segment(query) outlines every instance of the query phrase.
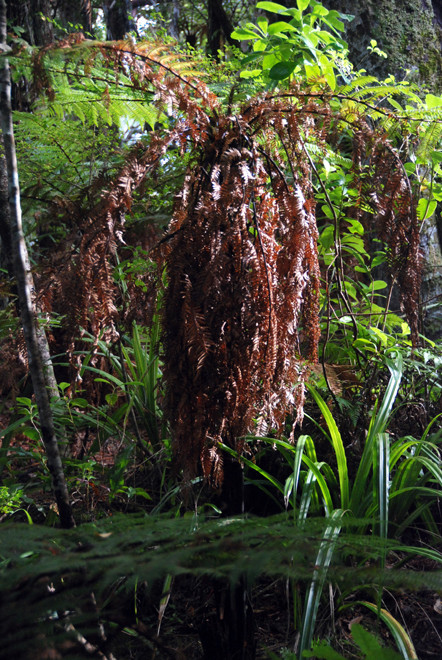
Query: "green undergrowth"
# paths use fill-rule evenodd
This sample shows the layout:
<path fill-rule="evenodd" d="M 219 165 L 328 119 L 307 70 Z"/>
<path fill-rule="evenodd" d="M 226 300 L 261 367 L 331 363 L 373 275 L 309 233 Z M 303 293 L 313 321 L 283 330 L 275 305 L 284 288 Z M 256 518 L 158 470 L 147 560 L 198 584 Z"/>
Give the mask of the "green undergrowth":
<path fill-rule="evenodd" d="M 140 621 L 152 631 L 158 623 L 155 608 L 137 606 L 137 590 L 143 589 L 146 599 L 154 598 L 162 581 L 169 575 L 177 579 L 224 579 L 235 584 L 242 575 L 251 586 L 262 578 L 287 578 L 308 585 L 316 569 L 314 562 L 324 543 L 325 523 L 320 520 L 309 520 L 301 525 L 293 524 L 292 517 L 284 513 L 267 518 L 241 517 L 222 519 L 210 519 L 194 515 L 176 518 L 138 514 L 114 515 L 69 531 L 6 522 L 0 528 L 1 607 L 0 628 L 2 639 L 0 658 L 21 657 L 31 638 L 44 648 L 83 636 L 87 639 L 96 632 L 97 622 L 104 628 L 104 635 L 113 639 L 124 634 L 140 635 Z M 334 540 L 333 560 L 328 568 L 327 579 L 337 584 L 342 593 L 358 593 L 375 602 L 380 589 L 442 590 L 442 555 L 429 549 L 409 547 L 374 536 L 368 541 L 359 531 L 367 522 L 348 520 L 344 516 L 333 524 L 343 529 Z M 425 556 L 432 561 L 436 569 L 424 573 L 403 569 L 399 557 Z M 382 555 L 390 558 L 388 570 L 382 569 L 378 560 Z"/>

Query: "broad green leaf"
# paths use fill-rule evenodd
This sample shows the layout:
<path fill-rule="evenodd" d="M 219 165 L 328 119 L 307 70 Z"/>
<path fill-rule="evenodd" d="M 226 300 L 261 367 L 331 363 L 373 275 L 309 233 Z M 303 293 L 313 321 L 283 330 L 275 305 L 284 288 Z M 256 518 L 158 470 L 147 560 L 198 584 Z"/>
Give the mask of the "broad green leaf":
<path fill-rule="evenodd" d="M 388 347 L 388 335 L 380 330 L 379 328 L 375 327 L 371 327 L 370 329 L 370 333 L 375 335 L 381 342 L 384 347 Z"/>
<path fill-rule="evenodd" d="M 328 15 L 329 14 L 329 10 L 327 10 L 324 6 L 319 3 L 313 7 L 312 12 L 314 14 L 323 17 Z"/>
<path fill-rule="evenodd" d="M 322 42 L 328 45 L 332 42 L 335 42 L 336 37 L 331 34 L 331 33 L 324 30 L 318 30 L 320 31 L 316 31 L 316 34 Z"/>
<path fill-rule="evenodd" d="M 362 350 L 366 350 L 373 353 L 377 353 L 377 349 L 376 345 L 372 342 L 364 338 L 358 338 L 353 342 L 353 346 Z"/>
<path fill-rule="evenodd" d="M 30 427 L 28 428 L 24 428 L 22 431 L 23 435 L 24 435 L 30 439 L 35 441 L 39 441 L 40 439 L 40 434 L 37 429 Z"/>
<path fill-rule="evenodd" d="M 424 198 L 421 198 L 418 203 L 417 208 L 417 214 L 420 221 L 427 219 L 433 215 L 435 211 L 438 203 L 434 200 L 430 201 Z"/>
<path fill-rule="evenodd" d="M 256 6 L 257 6 L 258 9 L 262 9 L 266 11 L 278 14 L 287 14 L 288 12 L 287 8 L 283 6 L 273 2 L 262 1 L 264 2 L 258 2 Z"/>
<path fill-rule="evenodd" d="M 433 151 L 430 153 L 430 157 L 433 164 L 439 163 L 442 162 L 442 151 Z"/>
<path fill-rule="evenodd" d="M 273 66 L 269 72 L 269 77 L 273 80 L 277 81 L 282 80 L 288 78 L 292 74 L 295 69 L 297 65 L 295 62 L 279 62 Z"/>
<path fill-rule="evenodd" d="M 259 38 L 259 35 L 257 33 L 247 29 L 243 28 L 237 28 L 232 32 L 231 37 L 238 40 L 242 41 Z"/>
<path fill-rule="evenodd" d="M 404 164 L 404 168 L 408 175 L 413 174 L 415 174 L 414 173 L 416 169 L 416 163 L 410 162 Z M 389 101 L 390 103 L 390 98 Z"/>
<path fill-rule="evenodd" d="M 70 401 L 70 405 L 76 407 L 81 407 L 85 408 L 89 406 L 89 405 L 88 401 L 84 398 L 75 398 Z"/>
<path fill-rule="evenodd" d="M 16 402 L 29 407 L 32 406 L 32 401 L 30 398 L 26 397 L 16 397 Z"/>
<path fill-rule="evenodd" d="M 323 73 L 325 79 L 329 86 L 332 91 L 334 91 L 336 87 L 336 79 L 332 65 L 331 67 L 330 65 Z"/>
<path fill-rule="evenodd" d="M 304 63 L 306 76 L 308 81 L 314 80 L 320 77 L 321 73 L 320 67 L 316 64 L 310 64 L 306 62 Z M 325 207 L 326 208 L 327 208 L 331 215 L 327 215 L 327 217 L 333 217 L 329 208 Z"/>
<path fill-rule="evenodd" d="M 370 288 L 374 291 L 379 290 L 381 290 L 387 287 L 387 283 L 385 281 L 381 280 L 375 280 L 370 284 Z"/>
<path fill-rule="evenodd" d="M 257 39 L 253 44 L 253 49 L 254 53 L 250 55 L 242 61 L 242 64 L 246 64 L 246 60 L 248 62 L 259 57 L 259 53 L 260 53 L 266 50 L 268 44 L 264 40 L 260 39 Z"/>
<path fill-rule="evenodd" d="M 262 73 L 262 69 L 256 69 L 252 70 L 247 70 L 243 71 L 240 73 L 240 77 L 244 79 L 250 79 L 259 77 Z"/>
<path fill-rule="evenodd" d="M 372 268 L 374 268 L 379 265 L 385 262 L 386 260 L 386 254 L 384 253 L 377 255 L 373 258 L 372 263 Z"/>
<path fill-rule="evenodd" d="M 310 2 L 310 0 L 297 0 L 297 5 L 299 10 L 302 12 L 309 6 Z"/>
<path fill-rule="evenodd" d="M 357 220 L 349 218 L 346 218 L 346 222 L 347 222 L 349 226 L 348 229 L 351 233 L 355 233 L 361 235 L 365 234 L 364 233 L 364 228 L 361 222 Z"/>
<path fill-rule="evenodd" d="M 262 16 L 259 16 L 257 20 L 257 24 L 264 34 L 267 34 L 268 30 L 268 23 L 267 19 Z"/>
<path fill-rule="evenodd" d="M 335 16 L 331 16 L 332 12 L 330 12 L 330 13 L 324 21 L 327 24 L 331 26 L 337 30 L 341 32 L 345 29 L 345 27 L 344 23 Z"/>
<path fill-rule="evenodd" d="M 274 53 L 269 53 L 263 57 L 262 64 L 264 70 L 266 70 L 270 69 L 278 62 L 277 58 Z"/>
<path fill-rule="evenodd" d="M 268 34 L 270 35 L 274 35 L 282 32 L 293 31 L 297 31 L 296 27 L 287 22 L 280 21 L 270 25 L 268 28 Z"/>
<path fill-rule="evenodd" d="M 432 94 L 427 94 L 425 98 L 425 101 L 427 105 L 430 109 L 442 106 L 442 96 L 436 96 Z"/>
<path fill-rule="evenodd" d="M 344 281 L 344 286 L 346 291 L 349 296 L 355 300 L 357 300 L 358 299 L 356 289 L 349 281 Z"/>

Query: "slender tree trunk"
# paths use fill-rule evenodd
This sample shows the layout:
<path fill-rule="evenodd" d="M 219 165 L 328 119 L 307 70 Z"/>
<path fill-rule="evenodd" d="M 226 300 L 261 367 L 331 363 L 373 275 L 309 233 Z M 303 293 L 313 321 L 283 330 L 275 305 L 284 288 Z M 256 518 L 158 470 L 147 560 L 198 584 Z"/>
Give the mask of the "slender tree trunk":
<path fill-rule="evenodd" d="M 39 414 L 41 433 L 47 456 L 48 467 L 51 473 L 53 489 L 58 507 L 61 525 L 67 529 L 75 525 L 69 500 L 54 424 L 48 389 L 46 385 L 44 366 L 47 357 L 42 356 L 38 338 L 37 321 L 32 296 L 32 282 L 26 245 L 23 237 L 19 184 L 12 120 L 11 97 L 11 81 L 8 61 L 5 55 L 7 51 L 6 40 L 6 0 L 0 0 L 0 70 L 0 120 L 3 136 L 8 175 L 9 205 L 13 256 L 22 324 L 27 347 L 29 367 Z"/>

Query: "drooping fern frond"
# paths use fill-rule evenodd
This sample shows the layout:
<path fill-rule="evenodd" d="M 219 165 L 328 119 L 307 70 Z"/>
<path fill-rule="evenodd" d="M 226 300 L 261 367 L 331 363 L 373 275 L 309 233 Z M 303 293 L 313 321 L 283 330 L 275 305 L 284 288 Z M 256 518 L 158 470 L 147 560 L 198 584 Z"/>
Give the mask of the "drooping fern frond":
<path fill-rule="evenodd" d="M 217 486 L 222 482 L 221 442 L 241 453 L 243 436 L 253 430 L 261 434 L 282 429 L 288 414 L 301 421 L 305 374 L 302 359 L 318 360 L 320 276 L 315 211 L 317 192 L 311 182 L 319 176 L 315 163 L 320 162 L 340 140 L 347 145 L 335 159 L 355 178 L 353 216 L 367 224 L 374 214 L 379 234 L 389 246 L 391 268 L 402 289 L 403 303 L 416 339 L 417 335 L 416 298 L 419 282 L 418 231 L 414 199 L 403 166 L 382 123 L 386 117 L 396 131 L 395 119 L 388 111 L 370 105 L 380 99 L 371 78 L 351 89 L 337 110 L 334 94 L 321 94 L 294 83 L 287 92 L 258 97 L 224 111 L 220 101 L 186 64 L 186 56 L 157 44 L 79 42 L 60 49 L 56 56 L 67 61 L 63 69 L 50 63 L 50 48 L 38 60 L 40 75 L 63 76 L 61 100 L 89 98 L 88 121 L 117 122 L 125 108 L 124 94 L 129 94 L 136 105 L 145 95 L 147 108 L 173 116 L 168 128 L 163 126 L 126 153 L 109 176 L 97 177 L 84 196 L 88 203 L 64 201 L 65 225 L 80 235 L 75 245 L 69 235 L 64 246 L 47 261 L 46 277 L 41 278 L 40 295 L 46 297 L 48 307 L 65 316 L 63 345 L 73 352 L 75 336 L 83 326 L 96 337 L 104 331 L 109 340 L 116 338 L 117 293 L 112 271 L 124 230 L 125 216 L 131 213 L 134 192 L 167 156 L 171 148 L 185 155 L 189 165 L 183 186 L 177 196 L 171 223 L 153 256 L 166 268 L 167 289 L 164 297 L 163 340 L 165 352 L 166 407 L 172 426 L 176 459 L 188 477 L 200 471 Z M 83 91 L 79 82 L 89 78 Z"/>
<path fill-rule="evenodd" d="M 298 333 L 302 324 L 308 339 L 307 355 L 313 360 L 317 359 L 319 272 L 316 241 L 317 235 L 313 201 L 308 179 L 301 176 L 289 184 L 284 174 L 285 167 L 275 147 L 284 135 L 290 145 L 289 130 L 294 136 L 299 129 L 296 114 L 283 115 L 277 103 L 258 100 L 236 116 L 220 118 L 217 124 L 211 121 L 210 138 L 188 176 L 169 229 L 170 239 L 164 245 L 168 284 L 165 294 L 164 328 L 165 376 L 168 387 L 166 405 L 173 426 L 177 459 L 188 476 L 195 474 L 201 462 L 204 476 L 218 486 L 222 480 L 222 458 L 218 446 L 221 441 L 241 452 L 241 439 L 252 427 L 253 419 L 258 418 L 261 431 L 265 428 L 281 429 L 287 413 L 296 407 L 301 417 L 303 392 Z M 293 171 L 307 169 L 293 142 L 287 154 Z M 198 310 L 198 329 L 195 325 L 194 310 Z M 260 146 L 260 137 L 266 140 L 267 149 Z"/>
<path fill-rule="evenodd" d="M 378 135 L 374 132 L 361 130 L 356 136 L 354 143 L 354 170 L 362 195 L 372 209 L 377 229 L 377 235 L 386 243 L 388 260 L 392 275 L 399 285 L 401 304 L 410 326 L 413 343 L 417 346 L 419 330 L 418 305 L 421 276 L 421 258 L 419 244 L 419 225 L 416 210 L 416 201 L 406 172 L 398 154 L 383 134 Z M 365 216 L 365 222 L 369 221 L 370 216 Z"/>
<path fill-rule="evenodd" d="M 137 121 L 142 126 L 146 123 L 153 128 L 160 117 L 155 101 L 164 101 L 163 92 L 170 96 L 172 92 L 170 85 L 171 80 L 186 86 L 198 96 L 213 104 L 215 97 L 201 81 L 205 73 L 195 68 L 196 56 L 181 51 L 159 41 L 142 41 L 136 44 L 131 41 L 111 42 L 86 41 L 81 34 L 70 35 L 65 41 L 59 42 L 35 52 L 32 61 L 32 81 L 36 90 L 45 94 L 48 103 L 41 105 L 42 99 L 41 95 L 39 112 L 46 111 L 59 117 L 76 115 L 80 120 L 96 125 L 99 119 L 105 123 L 119 125 L 123 122 Z M 168 77 L 170 82 L 162 89 L 161 83 Z"/>

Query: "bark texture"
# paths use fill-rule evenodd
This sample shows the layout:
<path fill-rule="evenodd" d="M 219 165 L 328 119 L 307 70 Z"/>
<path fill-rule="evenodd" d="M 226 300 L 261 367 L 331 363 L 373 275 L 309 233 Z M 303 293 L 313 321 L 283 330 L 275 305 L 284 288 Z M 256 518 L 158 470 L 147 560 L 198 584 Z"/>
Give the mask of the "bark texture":
<path fill-rule="evenodd" d="M 208 10 L 208 48 L 209 52 L 215 59 L 219 59 L 218 52 L 224 40 L 233 45 L 238 45 L 230 36 L 234 28 L 224 8 L 221 0 L 208 0 L 207 6 Z"/>
<path fill-rule="evenodd" d="M 364 0 L 325 0 L 324 4 L 329 8 L 354 15 L 354 20 L 346 24 L 346 39 L 349 43 L 350 59 L 358 67 L 362 67 L 382 78 L 392 74 L 401 79 L 406 75 L 408 80 L 427 86 L 435 93 L 442 93 L 442 0 Z M 386 59 L 370 54 L 367 49 L 371 39 L 377 40 L 379 47 L 387 53 Z"/>

